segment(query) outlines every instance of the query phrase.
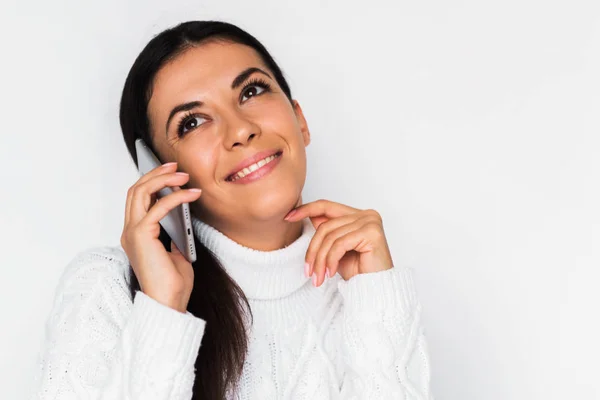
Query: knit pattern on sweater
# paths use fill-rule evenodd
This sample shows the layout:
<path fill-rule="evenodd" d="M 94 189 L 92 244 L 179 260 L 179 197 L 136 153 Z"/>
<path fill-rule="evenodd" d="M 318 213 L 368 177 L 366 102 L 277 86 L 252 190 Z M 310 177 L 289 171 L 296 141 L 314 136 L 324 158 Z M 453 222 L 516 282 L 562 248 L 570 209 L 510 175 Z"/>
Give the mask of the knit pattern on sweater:
<path fill-rule="evenodd" d="M 249 348 L 241 378 L 238 384 L 238 400 L 273 399 L 323 400 L 328 399 L 400 399 L 431 400 L 429 355 L 420 319 L 421 309 L 415 294 L 411 269 L 396 267 L 389 270 L 358 275 L 346 281 L 336 274 L 317 289 L 307 279 L 304 285 L 283 297 L 275 299 L 248 299 L 255 318 L 249 333 Z M 46 328 L 36 374 L 33 399 L 190 400 L 195 376 L 194 366 L 206 322 L 188 312 L 182 313 L 165 306 L 138 290 L 133 300 L 129 291 L 128 259 L 121 247 L 103 247 L 82 251 L 68 264 L 58 286 Z"/>

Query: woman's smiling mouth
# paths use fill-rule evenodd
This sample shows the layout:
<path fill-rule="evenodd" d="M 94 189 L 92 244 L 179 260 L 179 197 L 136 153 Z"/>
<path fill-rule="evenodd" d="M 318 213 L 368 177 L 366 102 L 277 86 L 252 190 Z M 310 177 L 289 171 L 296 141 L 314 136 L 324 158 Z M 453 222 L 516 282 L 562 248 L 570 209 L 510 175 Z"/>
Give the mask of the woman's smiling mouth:
<path fill-rule="evenodd" d="M 283 151 L 279 150 L 276 153 L 266 157 L 242 169 L 236 173 L 229 176 L 226 180 L 227 182 L 240 184 L 253 182 L 261 178 L 270 172 L 279 164 Z"/>

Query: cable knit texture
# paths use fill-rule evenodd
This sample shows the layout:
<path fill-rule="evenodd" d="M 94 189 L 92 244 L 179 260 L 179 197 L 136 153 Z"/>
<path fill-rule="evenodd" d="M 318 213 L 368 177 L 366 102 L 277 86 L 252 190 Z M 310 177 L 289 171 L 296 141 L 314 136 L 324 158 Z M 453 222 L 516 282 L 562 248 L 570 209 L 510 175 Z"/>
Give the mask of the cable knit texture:
<path fill-rule="evenodd" d="M 285 248 L 264 252 L 242 246 L 207 224 L 193 217 L 194 233 L 216 256 L 247 296 L 254 316 L 254 322 L 250 329 L 248 353 L 238 388 L 238 400 L 296 399 L 300 400 L 351 399 L 398 399 L 431 400 L 429 355 L 420 320 L 420 310 L 410 268 L 397 267 L 385 271 L 358 275 L 345 282 L 338 273 L 317 288 L 304 275 L 305 254 L 315 230 L 309 219 L 304 219 L 302 236 Z M 57 288 L 40 353 L 32 399 L 191 400 L 195 375 L 194 364 L 201 344 L 206 322 L 190 313 L 182 313 L 161 304 L 138 290 L 132 300 L 129 291 L 128 258 L 119 246 L 88 249 L 76 255 L 66 268 Z"/>

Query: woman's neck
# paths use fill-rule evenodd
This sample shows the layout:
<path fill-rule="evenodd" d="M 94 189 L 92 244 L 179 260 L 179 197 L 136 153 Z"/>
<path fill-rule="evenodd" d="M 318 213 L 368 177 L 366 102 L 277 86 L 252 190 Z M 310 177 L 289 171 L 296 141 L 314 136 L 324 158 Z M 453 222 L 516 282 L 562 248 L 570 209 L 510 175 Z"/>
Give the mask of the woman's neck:
<path fill-rule="evenodd" d="M 272 228 L 265 226 L 252 229 L 252 235 L 258 239 L 264 239 L 252 241 L 252 248 L 236 241 L 209 224 L 193 216 L 192 221 L 195 235 L 218 259 L 227 272 L 243 290 L 248 299 L 275 299 L 285 297 L 302 287 L 310 279 L 304 276 L 304 264 L 306 252 L 315 230 L 309 218 L 299 221 L 300 235 L 294 234 L 296 239 L 277 242 L 274 238 Z M 259 250 L 261 243 L 272 248 L 278 248 L 270 250 Z M 299 225 L 295 223 L 288 224 L 294 227 Z"/>
<path fill-rule="evenodd" d="M 302 235 L 303 229 L 303 221 L 289 222 L 284 220 L 285 214 L 272 219 L 243 221 L 229 222 L 215 219 L 212 215 L 207 215 L 193 203 L 190 205 L 192 212 L 198 219 L 214 228 L 236 243 L 248 248 L 260 251 L 272 251 L 284 248 L 294 242 Z M 302 195 L 295 204 L 295 208 L 302 204 Z"/>
<path fill-rule="evenodd" d="M 235 242 L 245 247 L 261 251 L 272 251 L 284 248 L 294 242 L 301 236 L 303 229 L 303 221 L 289 222 L 282 220 L 279 222 L 268 221 L 262 222 L 254 222 L 246 224 L 239 224 L 235 227 L 221 226 L 217 223 L 213 224 L 206 222 Z"/>

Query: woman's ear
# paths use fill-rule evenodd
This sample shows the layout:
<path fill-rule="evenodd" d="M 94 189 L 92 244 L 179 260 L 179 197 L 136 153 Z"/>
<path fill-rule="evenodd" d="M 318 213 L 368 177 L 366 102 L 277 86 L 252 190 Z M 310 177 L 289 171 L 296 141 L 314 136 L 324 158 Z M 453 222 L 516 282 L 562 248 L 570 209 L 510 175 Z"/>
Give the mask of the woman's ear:
<path fill-rule="evenodd" d="M 301 108 L 297 100 L 292 100 L 293 104 L 294 111 L 302 134 L 305 146 L 308 146 L 310 142 L 310 132 L 306 120 L 304 116 Z"/>

